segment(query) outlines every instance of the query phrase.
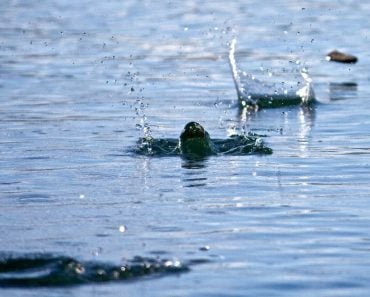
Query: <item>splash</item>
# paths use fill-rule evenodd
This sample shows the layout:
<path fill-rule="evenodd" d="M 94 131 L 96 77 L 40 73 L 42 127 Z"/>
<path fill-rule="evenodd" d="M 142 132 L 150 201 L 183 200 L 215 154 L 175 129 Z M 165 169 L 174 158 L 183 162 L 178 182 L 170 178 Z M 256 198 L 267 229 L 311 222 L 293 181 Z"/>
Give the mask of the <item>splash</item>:
<path fill-rule="evenodd" d="M 312 80 L 309 76 L 306 68 L 302 68 L 300 72 L 303 79 L 303 88 L 299 82 L 296 87 L 292 86 L 288 87 L 283 83 L 280 84 L 263 82 L 256 79 L 253 75 L 240 71 L 237 67 L 235 56 L 236 39 L 233 39 L 230 46 L 229 57 L 229 61 L 238 97 L 241 107 L 253 106 L 265 108 L 268 107 L 278 107 L 288 105 L 302 104 L 306 105 L 315 101 L 315 96 L 312 84 Z"/>
<path fill-rule="evenodd" d="M 185 126 L 178 140 L 170 138 L 166 139 L 155 139 L 151 137 L 143 138 L 139 139 L 137 146 L 134 150 L 135 153 L 143 155 L 156 156 L 175 156 L 179 155 L 186 159 L 201 159 L 213 155 L 243 155 L 255 153 L 266 154 L 271 154 L 273 150 L 265 146 L 261 136 L 250 133 L 246 133 L 239 135 L 233 135 L 226 139 L 212 139 L 207 131 L 197 122 L 188 122 Z"/>
<path fill-rule="evenodd" d="M 214 155 L 238 155 L 261 154 L 272 154 L 272 149 L 266 146 L 262 138 L 263 136 L 251 133 L 245 133 L 240 135 L 233 135 L 226 139 L 210 139 L 211 143 L 211 150 L 209 153 L 196 155 L 182 152 L 179 143 L 179 139 L 171 138 L 160 139 L 148 138 L 140 138 L 134 150 L 135 154 L 157 157 L 176 156 L 180 156 L 186 159 L 196 159 L 200 157 L 204 157 Z"/>
<path fill-rule="evenodd" d="M 0 287 L 41 287 L 68 286 L 115 281 L 129 281 L 136 280 L 151 276 L 162 276 L 168 274 L 173 274 L 186 272 L 190 270 L 188 265 L 184 264 L 177 260 L 173 260 L 142 257 L 136 257 L 119 265 L 112 264 L 93 261 L 79 261 L 71 257 L 59 256 L 48 254 L 28 254 L 19 256 L 6 254 L 0 256 Z M 188 264 L 194 264 L 201 263 L 201 260 L 194 260 Z"/>

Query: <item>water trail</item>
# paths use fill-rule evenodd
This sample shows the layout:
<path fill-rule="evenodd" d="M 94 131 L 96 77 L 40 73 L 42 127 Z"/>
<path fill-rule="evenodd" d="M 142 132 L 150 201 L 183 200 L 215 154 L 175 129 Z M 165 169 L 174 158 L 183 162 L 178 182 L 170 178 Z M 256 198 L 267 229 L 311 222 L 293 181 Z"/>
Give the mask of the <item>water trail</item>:
<path fill-rule="evenodd" d="M 296 87 L 287 87 L 284 83 L 280 84 L 264 82 L 258 80 L 252 75 L 238 70 L 237 64 L 235 58 L 235 53 L 236 39 L 234 38 L 230 44 L 229 57 L 229 61 L 235 86 L 236 88 L 237 94 L 241 107 L 251 106 L 264 107 L 277 107 L 296 104 L 309 104 L 316 100 L 312 84 L 312 79 L 309 77 L 307 69 L 303 67 L 300 72 L 303 79 L 303 88 L 299 81 Z"/>

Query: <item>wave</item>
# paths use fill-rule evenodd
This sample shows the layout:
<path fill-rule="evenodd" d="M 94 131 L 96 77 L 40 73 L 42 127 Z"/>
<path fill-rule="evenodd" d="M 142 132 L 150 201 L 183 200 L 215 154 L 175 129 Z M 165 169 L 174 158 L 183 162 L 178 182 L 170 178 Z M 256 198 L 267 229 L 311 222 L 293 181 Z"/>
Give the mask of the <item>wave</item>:
<path fill-rule="evenodd" d="M 206 260 L 195 260 L 185 263 L 175 260 L 141 257 L 138 256 L 119 265 L 94 261 L 80 261 L 70 257 L 47 254 L 38 254 L 14 255 L 4 254 L 0 256 L 0 287 L 45 287 L 68 286 L 115 281 L 130 281 L 137 280 L 149 277 L 156 277 L 187 272 L 190 270 L 189 266 L 195 264 L 206 262 Z"/>

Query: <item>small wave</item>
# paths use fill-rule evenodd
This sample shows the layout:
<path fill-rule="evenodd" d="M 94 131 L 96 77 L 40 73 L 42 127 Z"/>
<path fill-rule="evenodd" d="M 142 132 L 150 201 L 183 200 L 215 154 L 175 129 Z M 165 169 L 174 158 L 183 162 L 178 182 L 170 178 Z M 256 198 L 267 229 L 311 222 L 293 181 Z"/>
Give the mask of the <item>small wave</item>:
<path fill-rule="evenodd" d="M 312 84 L 312 80 L 308 74 L 307 69 L 303 68 L 300 71 L 303 81 L 297 83 L 296 87 L 292 86 L 288 87 L 283 84 L 271 83 L 263 82 L 256 79 L 253 75 L 240 71 L 237 66 L 235 58 L 235 51 L 236 39 L 233 39 L 230 46 L 229 57 L 229 61 L 231 68 L 232 74 L 241 108 L 242 107 L 253 106 L 266 108 L 267 107 L 279 107 L 288 105 L 309 104 L 315 101 L 315 96 Z"/>
<path fill-rule="evenodd" d="M 115 281 L 132 281 L 147 277 L 161 276 L 186 272 L 190 270 L 189 265 L 202 263 L 202 260 L 195 260 L 185 264 L 177 260 L 173 260 L 143 257 L 136 257 L 119 265 L 112 264 L 93 261 L 79 261 L 70 257 L 50 255 L 51 254 L 28 254 L 19 256 L 11 255 L 4 255 L 0 256 L 0 287 L 39 287 L 68 286 Z"/>

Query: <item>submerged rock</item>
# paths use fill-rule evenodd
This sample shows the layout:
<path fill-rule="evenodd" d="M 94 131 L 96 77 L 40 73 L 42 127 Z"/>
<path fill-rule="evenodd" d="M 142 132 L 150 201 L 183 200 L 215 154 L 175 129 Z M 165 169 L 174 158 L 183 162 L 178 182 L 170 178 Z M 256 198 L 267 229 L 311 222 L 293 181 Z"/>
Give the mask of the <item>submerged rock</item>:
<path fill-rule="evenodd" d="M 335 50 L 327 54 L 327 57 L 326 57 L 328 61 L 331 61 L 343 63 L 356 63 L 358 60 L 359 59 L 355 56 L 348 54 Z"/>

